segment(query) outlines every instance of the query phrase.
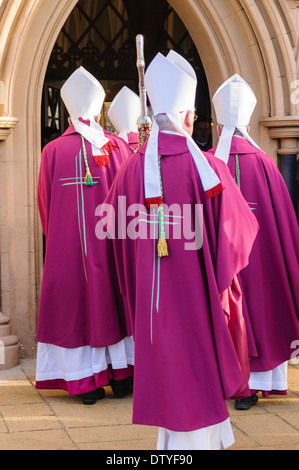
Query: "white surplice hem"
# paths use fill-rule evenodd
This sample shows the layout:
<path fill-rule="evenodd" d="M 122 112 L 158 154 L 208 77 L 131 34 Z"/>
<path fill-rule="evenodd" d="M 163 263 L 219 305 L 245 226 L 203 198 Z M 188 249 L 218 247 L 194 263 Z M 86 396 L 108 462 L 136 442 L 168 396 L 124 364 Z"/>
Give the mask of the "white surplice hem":
<path fill-rule="evenodd" d="M 272 370 L 264 372 L 252 372 L 250 376 L 249 387 L 251 390 L 264 391 L 270 391 L 274 390 L 279 391 L 286 391 L 288 388 L 288 364 L 287 362 L 283 364 Z"/>
<path fill-rule="evenodd" d="M 235 442 L 234 436 L 230 420 L 230 417 L 227 420 L 221 423 L 211 426 L 190 432 L 175 432 L 163 428 L 159 428 L 158 440 L 157 445 L 157 450 L 209 450 L 214 451 L 221 450 L 222 447 L 226 449 L 232 446 Z"/>
<path fill-rule="evenodd" d="M 52 380 L 62 379 L 68 382 L 73 381 L 81 380 L 107 370 L 110 364 L 114 370 L 126 369 L 130 365 L 134 366 L 134 344 L 133 337 L 128 337 L 117 344 L 102 348 L 94 348 L 87 346 L 71 349 L 64 348 L 49 344 L 43 343 L 38 343 L 36 377 L 36 381 L 42 382 Z"/>

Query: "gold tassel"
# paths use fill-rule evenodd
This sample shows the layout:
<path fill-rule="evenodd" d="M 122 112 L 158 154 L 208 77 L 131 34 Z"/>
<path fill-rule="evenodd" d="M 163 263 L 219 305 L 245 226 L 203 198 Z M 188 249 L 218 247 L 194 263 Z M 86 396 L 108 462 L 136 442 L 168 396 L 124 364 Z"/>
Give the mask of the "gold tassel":
<path fill-rule="evenodd" d="M 88 186 L 93 186 L 94 183 L 93 182 L 92 176 L 90 172 L 91 171 L 87 171 L 85 178 L 85 185 Z"/>
<path fill-rule="evenodd" d="M 158 244 L 158 256 L 161 257 L 167 257 L 169 256 L 168 247 L 167 241 L 165 237 L 165 232 L 163 237 L 159 239 Z"/>
<path fill-rule="evenodd" d="M 164 228 L 164 218 L 163 197 L 163 186 L 162 182 L 161 165 L 161 156 L 159 156 L 159 163 L 160 183 L 161 187 L 162 205 L 161 203 L 158 210 L 159 224 L 159 233 L 160 235 L 158 243 L 158 255 L 160 258 L 163 257 L 167 257 L 169 256 L 167 240 L 166 239 L 166 234 Z"/>

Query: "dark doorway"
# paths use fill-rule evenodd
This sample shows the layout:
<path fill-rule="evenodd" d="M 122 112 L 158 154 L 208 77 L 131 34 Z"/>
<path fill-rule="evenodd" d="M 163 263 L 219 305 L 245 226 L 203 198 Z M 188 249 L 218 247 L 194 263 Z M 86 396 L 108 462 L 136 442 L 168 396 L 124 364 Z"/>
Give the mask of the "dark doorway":
<path fill-rule="evenodd" d="M 208 85 L 204 69 L 196 48 L 184 24 L 174 10 L 166 0 L 148 0 L 144 2 L 133 0 L 79 0 L 63 27 L 57 39 L 50 58 L 45 81 L 42 108 L 42 128 L 43 142 L 47 141 L 47 134 L 56 136 L 56 132 L 50 132 L 54 128 L 59 133 L 63 133 L 67 126 L 67 115 L 63 105 L 60 100 L 60 88 L 64 82 L 76 68 L 82 65 L 101 82 L 106 92 L 106 101 L 110 102 L 121 88 L 126 85 L 138 94 L 138 74 L 136 64 L 136 48 L 135 41 L 137 34 L 143 34 L 145 39 L 145 57 L 147 66 L 158 52 L 166 54 L 172 49 L 184 56 L 192 65 L 196 71 L 198 77 L 197 112 L 199 116 L 198 123 L 203 122 L 207 128 L 211 128 L 211 106 Z"/>

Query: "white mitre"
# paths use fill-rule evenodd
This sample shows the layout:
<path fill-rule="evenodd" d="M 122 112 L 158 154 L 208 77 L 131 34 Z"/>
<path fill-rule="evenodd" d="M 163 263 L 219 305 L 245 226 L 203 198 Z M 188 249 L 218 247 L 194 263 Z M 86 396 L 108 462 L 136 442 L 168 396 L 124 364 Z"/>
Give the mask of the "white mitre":
<path fill-rule="evenodd" d="M 227 163 L 229 158 L 232 138 L 236 128 L 252 145 L 261 150 L 249 135 L 247 131 L 248 126 L 257 103 L 256 97 L 250 86 L 236 73 L 224 83 L 217 91 L 213 98 L 213 103 L 215 110 L 218 124 L 223 126 L 222 132 L 220 137 L 215 156 Z"/>
<path fill-rule="evenodd" d="M 109 108 L 108 115 L 114 127 L 118 133 L 118 136 L 122 138 L 128 143 L 128 133 L 134 132 L 134 133 L 138 132 L 138 124 L 137 122 L 141 112 L 141 106 L 139 96 L 127 87 L 125 85 L 118 93 L 113 100 Z"/>
<path fill-rule="evenodd" d="M 68 79 L 61 88 L 61 96 L 64 102 L 76 131 L 92 144 L 93 151 L 93 155 L 98 155 L 100 149 L 110 140 L 105 137 L 103 129 L 99 124 L 95 122 L 95 117 L 99 115 L 101 112 L 105 97 L 105 92 L 99 81 L 83 67 L 79 67 Z M 90 122 L 89 126 L 79 121 L 79 117 Z"/>
<path fill-rule="evenodd" d="M 194 70 L 190 64 L 181 56 L 174 51 L 170 51 L 166 58 L 159 52 L 149 66 L 145 75 L 145 85 L 153 112 L 153 117 L 159 114 L 166 114 L 179 133 L 186 137 L 188 146 L 197 167 L 204 188 L 209 198 L 222 191 L 222 185 L 218 177 L 192 138 L 182 128 L 181 113 L 194 109 L 197 89 L 197 78 Z M 158 152 L 158 138 L 159 128 L 154 118 L 153 124 L 145 155 L 145 197 L 148 206 L 162 200 L 159 171 Z"/>

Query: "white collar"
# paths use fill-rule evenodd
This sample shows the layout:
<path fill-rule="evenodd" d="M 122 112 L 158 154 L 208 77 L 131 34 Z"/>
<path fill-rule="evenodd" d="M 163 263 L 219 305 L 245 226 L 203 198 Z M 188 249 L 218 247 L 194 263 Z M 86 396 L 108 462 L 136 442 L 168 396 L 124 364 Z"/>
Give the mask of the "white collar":
<path fill-rule="evenodd" d="M 249 135 L 245 126 L 224 126 L 221 133 L 215 154 L 215 156 L 223 161 L 227 164 L 229 159 L 231 146 L 232 142 L 232 138 L 234 135 L 235 129 L 239 129 L 238 130 L 246 140 L 259 150 L 262 151 L 260 148 Z M 242 138 L 240 135 L 236 137 Z"/>
<path fill-rule="evenodd" d="M 214 171 L 203 154 L 190 135 L 181 128 L 181 117 L 179 113 L 170 113 L 172 112 L 166 114 L 173 125 L 177 130 L 174 134 L 178 134 L 186 137 L 189 150 L 192 155 L 200 177 L 203 186 L 206 193 L 209 198 L 217 194 L 223 190 L 220 179 Z M 153 124 L 145 155 L 144 177 L 145 187 L 145 198 L 150 206 L 150 201 L 158 200 L 162 202 L 162 194 L 160 180 L 160 174 L 158 158 L 158 142 L 159 128 L 154 117 L 153 120 Z M 172 131 L 165 131 L 165 133 L 173 133 Z"/>
<path fill-rule="evenodd" d="M 98 156 L 101 150 L 109 141 L 109 139 L 105 137 L 104 131 L 102 127 L 93 119 L 95 118 L 90 118 L 90 126 L 74 118 L 71 118 L 72 123 L 77 133 L 83 136 L 87 141 L 91 143 L 93 156 Z"/>

